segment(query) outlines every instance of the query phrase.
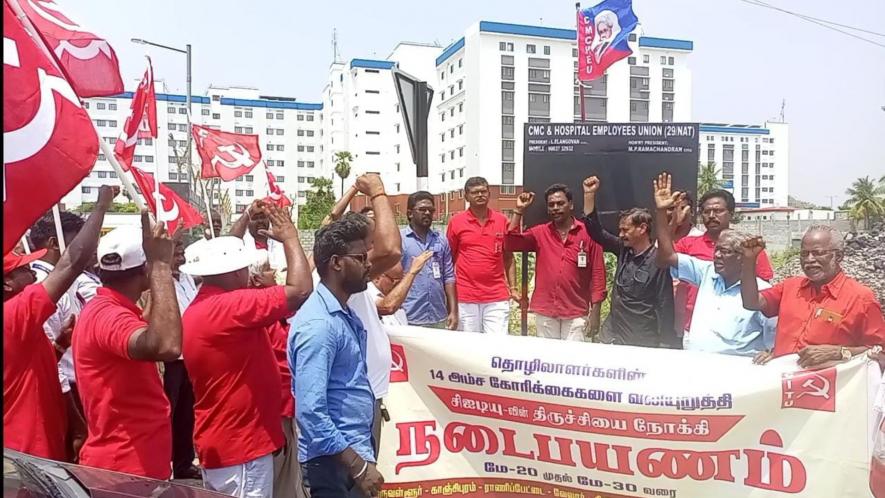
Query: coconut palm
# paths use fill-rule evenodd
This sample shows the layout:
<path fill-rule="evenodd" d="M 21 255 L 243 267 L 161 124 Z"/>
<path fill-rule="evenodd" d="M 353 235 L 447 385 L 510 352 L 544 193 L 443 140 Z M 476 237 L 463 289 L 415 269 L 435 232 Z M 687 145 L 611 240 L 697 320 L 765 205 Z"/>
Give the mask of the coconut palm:
<path fill-rule="evenodd" d="M 855 219 L 864 219 L 865 227 L 869 228 L 871 220 L 880 218 L 885 215 L 885 201 L 881 192 L 882 186 L 880 180 L 879 184 L 868 176 L 865 176 L 854 181 L 851 187 L 846 190 L 846 194 L 850 196 L 846 203 Z"/>
<path fill-rule="evenodd" d="M 351 166 L 350 164 L 353 159 L 351 153 L 346 151 L 335 152 L 335 165 L 334 170 L 337 176 L 339 176 L 341 180 L 341 195 L 343 198 L 344 192 L 344 181 L 350 174 L 351 170 Z"/>
<path fill-rule="evenodd" d="M 724 183 L 720 176 L 721 171 L 717 168 L 715 162 L 709 162 L 705 164 L 699 164 L 697 187 L 697 193 L 698 199 L 710 191 L 724 188 Z"/>

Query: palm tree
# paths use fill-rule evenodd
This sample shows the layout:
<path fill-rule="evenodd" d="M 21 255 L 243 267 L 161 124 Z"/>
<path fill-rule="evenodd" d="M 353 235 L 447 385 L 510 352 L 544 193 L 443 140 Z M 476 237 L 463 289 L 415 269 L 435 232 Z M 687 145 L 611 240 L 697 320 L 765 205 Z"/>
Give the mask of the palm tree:
<path fill-rule="evenodd" d="M 869 228 L 871 219 L 882 217 L 885 213 L 885 199 L 883 199 L 881 191 L 882 185 L 877 185 L 875 181 L 868 176 L 858 179 L 854 181 L 851 187 L 846 190 L 846 194 L 850 196 L 846 203 L 850 208 L 852 216 L 856 219 L 863 219 L 866 228 Z"/>
<path fill-rule="evenodd" d="M 697 197 L 699 198 L 708 192 L 713 190 L 722 189 L 725 185 L 720 176 L 721 170 L 717 169 L 715 162 L 709 162 L 705 164 L 699 164 L 698 178 L 697 183 Z"/>
<path fill-rule="evenodd" d="M 350 174 L 351 170 L 351 166 L 350 164 L 353 159 L 351 153 L 346 151 L 335 152 L 335 164 L 334 171 L 341 180 L 341 195 L 343 198 L 344 192 L 344 181 Z"/>

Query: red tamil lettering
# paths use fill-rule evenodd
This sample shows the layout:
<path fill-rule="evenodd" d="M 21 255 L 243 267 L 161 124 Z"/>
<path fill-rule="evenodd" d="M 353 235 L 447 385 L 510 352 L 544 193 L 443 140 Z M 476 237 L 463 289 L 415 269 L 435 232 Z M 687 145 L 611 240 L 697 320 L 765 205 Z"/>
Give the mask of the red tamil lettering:
<path fill-rule="evenodd" d="M 557 443 L 559 447 L 559 458 L 557 459 L 552 456 L 550 447 L 551 437 L 543 434 L 532 434 L 537 443 L 539 452 L 537 459 L 543 462 L 551 463 L 576 467 L 576 464 L 573 458 L 571 448 L 574 440 L 566 438 L 557 437 L 553 438 Z"/>
<path fill-rule="evenodd" d="M 625 446 L 600 443 L 592 443 L 588 441 L 577 440 L 576 442 L 580 451 L 581 459 L 581 463 L 588 469 L 596 469 L 602 472 L 612 472 L 625 475 L 632 475 L 636 474 L 630 468 L 629 459 L 632 448 Z M 613 449 L 616 462 L 616 467 L 609 466 L 609 451 Z"/>
<path fill-rule="evenodd" d="M 516 448 L 515 439 L 516 431 L 501 427 L 499 430 L 503 437 L 504 446 L 502 453 L 504 456 L 508 456 L 527 459 L 530 460 L 535 460 L 535 451 L 530 451 L 526 453 L 520 453 Z"/>
<path fill-rule="evenodd" d="M 436 421 L 416 421 L 418 422 L 401 423 L 395 424 L 399 432 L 400 443 L 396 456 L 427 455 L 423 460 L 397 463 L 394 473 L 399 474 L 402 469 L 410 467 L 424 466 L 432 464 L 438 460 L 441 448 L 438 436 L 432 432 L 436 429 Z"/>
<path fill-rule="evenodd" d="M 752 450 L 746 449 L 742 450 L 748 459 L 748 475 L 744 481 L 745 485 L 757 488 L 788 493 L 797 493 L 804 490 L 808 478 L 803 464 L 798 458 L 768 451 Z M 775 430 L 766 430 L 759 439 L 760 444 L 783 448 L 783 442 L 781 437 Z M 764 460 L 768 460 L 768 468 L 769 482 L 764 481 Z M 790 483 L 785 483 L 785 477 L 787 466 L 789 468 Z"/>

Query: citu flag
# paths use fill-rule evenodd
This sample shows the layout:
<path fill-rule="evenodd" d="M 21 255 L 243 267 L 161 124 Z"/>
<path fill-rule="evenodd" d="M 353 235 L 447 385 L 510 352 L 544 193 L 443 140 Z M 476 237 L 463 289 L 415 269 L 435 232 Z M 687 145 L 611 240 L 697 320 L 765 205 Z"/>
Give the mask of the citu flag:
<path fill-rule="evenodd" d="M 8 0 L 3 1 L 3 80 L 3 151 L 4 161 L 3 184 L 3 254 L 10 252 L 28 228 L 88 175 L 95 163 L 98 152 L 98 136 L 75 91 L 55 62 L 51 53 L 39 37 L 32 37 L 27 28 L 16 15 Z"/>
<path fill-rule="evenodd" d="M 183 199 L 170 188 L 162 183 L 156 183 L 152 174 L 143 171 L 136 167 L 132 167 L 130 171 L 150 211 L 157 213 L 157 221 L 166 223 L 166 228 L 170 235 L 175 233 L 181 223 L 181 228 L 189 228 L 197 226 L 203 223 L 203 219 L 198 210 Z M 156 184 L 160 190 L 154 189 Z"/>
<path fill-rule="evenodd" d="M 265 164 L 265 169 L 267 177 L 269 195 L 264 200 L 272 203 L 281 208 L 285 208 L 292 205 L 292 201 L 287 197 L 282 189 L 276 182 L 274 175 L 269 171 Z"/>
<path fill-rule="evenodd" d="M 62 66 L 63 71 L 76 94 L 81 98 L 116 95 L 124 91 L 124 87 L 120 72 L 118 58 L 108 41 L 81 26 L 62 11 L 59 5 L 52 0 L 10 0 L 19 6 Z"/>
<path fill-rule="evenodd" d="M 605 0 L 596 5 L 585 9 L 579 9 L 577 13 L 578 77 L 579 81 L 590 81 L 600 78 L 612 64 L 632 54 L 628 41 L 629 34 L 638 26 L 638 19 L 632 10 L 632 0 Z"/>
<path fill-rule="evenodd" d="M 198 125 L 192 125 L 192 135 L 202 162 L 201 177 L 205 179 L 218 177 L 225 181 L 231 181 L 252 171 L 261 160 L 261 152 L 258 135 L 253 135 L 225 132 Z"/>
<path fill-rule="evenodd" d="M 133 97 L 130 108 L 131 111 L 115 144 L 114 153 L 124 170 L 129 170 L 131 166 L 138 139 L 143 138 L 154 138 L 158 137 L 156 110 L 156 100 L 151 59 L 147 58 L 148 65 L 141 81 Z"/>

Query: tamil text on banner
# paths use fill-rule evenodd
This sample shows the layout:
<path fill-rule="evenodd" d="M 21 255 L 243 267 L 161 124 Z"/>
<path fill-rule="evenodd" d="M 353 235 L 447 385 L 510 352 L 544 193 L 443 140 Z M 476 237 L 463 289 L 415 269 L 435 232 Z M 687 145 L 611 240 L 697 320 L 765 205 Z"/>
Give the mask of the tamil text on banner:
<path fill-rule="evenodd" d="M 402 327 L 392 333 L 393 362 L 390 391 L 385 401 L 392 419 L 384 428 L 378 466 L 386 481 L 382 497 L 437 496 L 684 497 L 869 497 L 872 390 L 879 379 L 878 366 L 864 358 L 816 371 L 799 371 L 795 356 L 780 358 L 765 366 L 753 365 L 749 358 L 702 353 L 567 342 L 525 337 L 500 337 Z"/>
<path fill-rule="evenodd" d="M 632 9 L 632 0 L 605 0 L 596 5 L 577 12 L 578 64 L 578 78 L 582 81 L 590 81 L 602 77 L 608 67 L 633 53 L 628 44 L 628 37 L 638 24 L 638 20 Z"/>

